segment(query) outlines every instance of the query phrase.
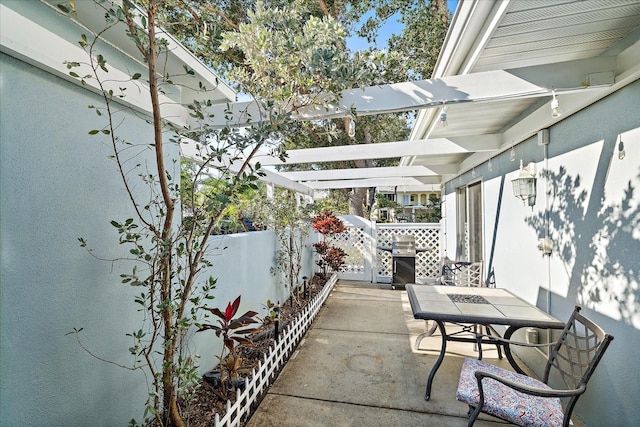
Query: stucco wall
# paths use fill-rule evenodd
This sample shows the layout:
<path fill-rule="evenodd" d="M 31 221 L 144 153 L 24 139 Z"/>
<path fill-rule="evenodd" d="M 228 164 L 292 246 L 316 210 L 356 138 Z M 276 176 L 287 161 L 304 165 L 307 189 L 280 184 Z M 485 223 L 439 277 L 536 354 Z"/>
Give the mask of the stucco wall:
<path fill-rule="evenodd" d="M 554 125 L 551 129 L 547 165 L 544 150 L 535 136 L 516 146 L 516 162 L 510 162 L 508 151 L 493 159 L 493 172 L 488 171 L 487 163 L 475 167 L 483 186 L 484 242 L 484 260 L 489 263 L 501 183 L 504 178 L 504 190 L 499 216 L 493 264 L 498 286 L 506 288 L 566 321 L 576 303 L 586 308 L 582 311 L 616 337 L 591 381 L 587 393 L 580 399 L 575 411 L 590 425 L 640 425 L 636 398 L 640 393 L 638 355 L 640 347 L 640 233 L 639 228 L 640 210 L 640 80 L 630 85 Z M 535 162 L 538 173 L 546 169 L 552 174 L 553 180 L 538 179 L 537 203 L 532 209 L 513 196 L 511 182 L 516 176 L 520 158 L 526 163 Z M 455 187 L 471 181 L 468 174 L 446 184 L 447 229 L 449 257 L 455 257 L 455 211 Z M 556 245 L 552 257 L 544 257 L 537 247 L 538 239 L 545 236 L 545 208 L 549 205 L 550 235 Z M 538 351 L 519 353 L 540 374 L 540 364 L 545 362 Z M 623 160 L 618 158 L 618 145 L 622 137 L 626 154 Z"/>
<path fill-rule="evenodd" d="M 265 307 L 267 300 L 284 303 L 290 294 L 281 273 L 274 274 L 276 248 L 278 244 L 276 234 L 271 231 L 253 232 L 213 237 L 209 244 L 208 259 L 214 265 L 202 273 L 201 277 L 211 276 L 217 278 L 217 285 L 214 293 L 215 299 L 208 304 L 222 309 L 230 302 L 241 296 L 240 315 L 248 310 L 258 311 L 260 317 L 267 315 L 268 311 Z M 203 332 L 192 334 L 192 341 L 200 358 L 200 372 L 203 373 L 213 368 L 217 363 L 215 356 L 220 355 L 222 343 L 212 331 Z M 312 277 L 313 273 L 313 253 L 311 249 L 311 239 L 305 246 L 306 250 L 302 260 L 303 268 L 300 276 Z M 215 324 L 215 319 L 210 320 Z"/>
<path fill-rule="evenodd" d="M 132 343 L 124 334 L 133 331 L 139 323 L 139 316 L 129 307 L 134 290 L 119 284 L 119 272 L 108 263 L 94 259 L 79 246 L 78 237 L 85 237 L 96 249 L 96 253 L 107 258 L 125 255 L 114 240 L 115 234 L 108 221 L 132 217 L 127 205 L 120 202 L 125 195 L 116 174 L 115 164 L 107 158 L 110 148 L 87 134 L 90 129 L 103 127 L 103 122 L 86 107 L 99 101 L 79 88 L 2 54 L 0 63 L 2 92 L 1 113 L 0 173 L 2 185 L 0 212 L 2 262 L 1 329 L 2 425 L 121 425 L 136 416 L 145 401 L 146 389 L 143 376 L 94 359 L 82 351 L 72 336 L 64 336 L 75 327 L 84 327 L 83 337 L 87 347 L 101 357 L 123 364 L 131 363 L 125 348 Z M 131 140 L 149 141 L 153 134 L 141 119 L 129 117 L 119 130 Z"/>
<path fill-rule="evenodd" d="M 0 183 L 0 241 L 1 253 L 0 276 L 0 426 L 103 426 L 126 425 L 131 418 L 141 420 L 147 393 L 144 376 L 95 359 L 81 349 L 73 336 L 65 336 L 74 328 L 84 328 L 82 335 L 84 345 L 101 358 L 127 365 L 133 362 L 127 350 L 133 342 L 125 334 L 140 328 L 140 315 L 132 298 L 139 290 L 120 283 L 121 266 L 94 259 L 79 245 L 78 238 L 84 237 L 100 257 L 111 258 L 126 255 L 117 241 L 117 234 L 109 222 L 133 217 L 114 162 L 108 159 L 111 150 L 97 138 L 87 135 L 90 129 L 102 127 L 103 122 L 87 105 L 98 105 L 100 100 L 80 87 L 57 78 L 4 54 L 0 54 Z M 286 297 L 277 277 L 271 274 L 277 240 L 272 232 L 255 232 L 242 235 L 214 238 L 209 259 L 215 264 L 207 273 L 219 278 L 213 305 L 224 306 L 230 300 L 242 294 L 242 310 L 259 310 L 267 299 L 278 300 Z M 201 372 L 212 368 L 220 346 L 213 334 L 195 334 L 190 344 L 192 352 L 201 356 Z M 118 134 L 132 141 L 146 143 L 152 140 L 152 130 L 141 117 L 123 113 Z M 137 162 L 153 164 L 150 151 L 133 149 Z M 310 275 L 313 265 L 310 253 L 305 260 L 305 274 Z M 177 160 L 179 155 L 177 147 L 167 147 L 167 155 Z M 171 175 L 180 176 L 176 169 Z"/>

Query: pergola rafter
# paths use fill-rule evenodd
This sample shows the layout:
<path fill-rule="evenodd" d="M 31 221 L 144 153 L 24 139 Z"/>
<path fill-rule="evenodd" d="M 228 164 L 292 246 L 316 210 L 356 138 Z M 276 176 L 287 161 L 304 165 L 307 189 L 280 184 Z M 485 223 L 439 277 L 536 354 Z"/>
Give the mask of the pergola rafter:
<path fill-rule="evenodd" d="M 613 71 L 616 67 L 616 57 L 599 57 L 594 58 L 505 70 L 489 71 L 471 74 L 450 76 L 417 81 L 367 87 L 363 89 L 352 89 L 343 91 L 340 95 L 339 105 L 329 107 L 314 105 L 297 110 L 293 117 L 302 120 L 315 120 L 337 118 L 351 114 L 352 109 L 358 115 L 368 115 L 410 111 L 461 103 L 496 102 L 512 99 L 548 97 L 554 88 L 565 90 L 579 90 L 584 88 L 586 76 Z M 209 109 L 210 117 L 208 125 L 221 127 L 231 125 L 245 126 L 263 120 L 264 114 L 256 100 L 223 105 L 216 105 Z"/>

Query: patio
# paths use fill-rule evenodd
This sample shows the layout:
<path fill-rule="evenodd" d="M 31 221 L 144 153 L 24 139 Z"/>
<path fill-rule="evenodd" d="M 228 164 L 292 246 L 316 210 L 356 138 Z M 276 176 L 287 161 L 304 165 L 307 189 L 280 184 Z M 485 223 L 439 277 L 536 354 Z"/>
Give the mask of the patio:
<path fill-rule="evenodd" d="M 271 388 L 248 424 L 250 426 L 353 426 L 396 425 L 467 426 L 467 406 L 455 400 L 455 394 L 461 366 L 464 356 L 477 357 L 470 344 L 452 343 L 434 382 L 434 389 L 430 402 L 424 401 L 424 390 L 428 373 L 436 358 L 437 351 L 413 350 L 415 339 L 424 329 L 424 322 L 413 319 L 406 292 L 390 290 L 388 285 L 343 280 L 338 283 L 295 353 Z M 421 349 L 437 349 L 440 344 L 440 336 L 423 339 Z M 507 360 L 498 361 L 496 350 L 488 347 L 483 357 L 508 368 Z M 476 426 L 506 425 L 498 420 L 483 416 Z"/>
<path fill-rule="evenodd" d="M 640 426 L 637 353 L 640 346 L 640 226 L 640 0 L 583 1 L 461 0 L 436 69 L 430 79 L 343 92 L 343 108 L 321 117 L 341 117 L 354 106 L 359 116 L 416 110 L 416 122 L 407 140 L 290 150 L 289 165 L 402 157 L 397 167 L 274 173 L 280 158 L 261 155 L 266 181 L 310 197 L 321 195 L 327 188 L 390 188 L 400 196 L 439 191 L 443 218 L 438 225 L 438 258 L 481 261 L 496 283 L 557 318 L 565 319 L 577 303 L 616 339 L 573 413 L 592 425 Z M 117 239 L 111 225 L 135 215 L 110 158 L 114 154 L 107 143 L 88 143 L 91 130 L 103 129 L 104 120 L 86 105 L 103 105 L 95 80 L 86 86 L 71 76 L 64 61 L 88 58 L 77 39 L 88 29 L 102 28 L 104 14 L 90 1 L 77 2 L 78 14 L 72 19 L 60 12 L 57 0 L 26 1 L 1 0 L 0 33 L 1 120 L 0 265 L 0 412 L 2 425 L 126 425 L 132 418 L 141 419 L 149 391 L 144 373 L 121 368 L 132 364 L 130 332 L 139 330 L 138 287 L 121 286 L 121 269 L 88 254 L 77 239 L 95 242 L 95 252 L 116 259 L 132 255 Z M 466 425 L 466 407 L 454 399 L 463 351 L 474 357 L 471 346 L 452 347 L 436 377 L 431 402 L 423 399 L 427 376 L 436 352 L 412 351 L 412 342 L 425 324 L 412 318 L 405 292 L 369 283 L 388 273 L 372 268 L 372 280 L 339 283 L 303 342 L 251 421 L 251 425 Z M 214 265 L 202 274 L 218 279 L 214 305 L 222 307 L 242 294 L 242 310 L 259 309 L 267 301 L 285 301 L 289 292 L 273 272 L 279 244 L 275 233 L 269 230 L 213 238 L 209 248 Z M 131 74 L 146 68 L 118 32 L 106 33 L 99 46 L 109 52 L 111 76 L 126 76 L 130 97 L 116 100 L 122 116 L 117 137 L 137 144 L 125 149 L 142 165 L 155 160 L 146 151 L 154 133 L 145 116 L 152 114 L 144 84 Z M 192 124 L 188 103 L 213 99 L 217 111 L 247 107 L 181 44 L 170 48 L 166 65 L 173 71 L 194 70 L 198 82 L 217 90 L 174 98 L 161 96 L 171 122 L 178 127 Z M 221 344 L 209 335 L 195 333 L 191 343 L 202 373 L 214 368 Z M 519 162 L 534 166 L 537 192 L 527 198 L 513 197 L 512 182 L 519 174 Z M 192 144 L 166 144 L 166 158 L 174 177 L 179 176 L 180 159 L 192 157 Z M 545 361 L 538 350 L 519 355 L 538 376 Z M 87 354 L 68 333 L 82 328 L 85 342 L 103 361 Z M 301 275 L 312 276 L 315 264 L 309 248 Z M 439 338 L 423 340 L 422 348 L 437 348 Z M 495 350 L 489 348 L 485 358 L 495 358 Z M 487 426 L 500 423 L 483 417 Z M 145 198 L 146 187 L 136 187 Z"/>

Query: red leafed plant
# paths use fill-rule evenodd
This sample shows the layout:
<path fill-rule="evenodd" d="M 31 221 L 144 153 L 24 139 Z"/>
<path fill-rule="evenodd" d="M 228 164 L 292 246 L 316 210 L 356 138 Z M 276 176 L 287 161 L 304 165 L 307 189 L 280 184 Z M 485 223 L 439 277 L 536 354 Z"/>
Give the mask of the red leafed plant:
<path fill-rule="evenodd" d="M 241 316 L 234 318 L 240 306 L 241 297 L 239 295 L 233 302 L 229 302 L 224 312 L 217 308 L 206 308 L 207 311 L 218 317 L 218 325 L 208 324 L 202 324 L 198 332 L 205 330 L 214 330 L 217 337 L 222 337 L 224 345 L 220 356 L 217 356 L 219 360 L 219 369 L 221 376 L 220 381 L 223 388 L 222 393 L 227 393 L 229 387 L 233 385 L 233 380 L 238 379 L 240 374 L 247 373 L 248 369 L 242 368 L 243 361 L 236 351 L 236 344 L 251 346 L 252 342 L 247 336 L 256 331 L 256 328 L 245 328 L 246 326 L 258 322 L 255 317 L 259 314 L 254 311 L 248 311 Z"/>
<path fill-rule="evenodd" d="M 329 236 L 342 233 L 347 230 L 342 220 L 338 219 L 330 210 L 325 210 L 320 214 L 316 216 L 312 219 L 312 223 L 313 229 L 325 236 Z"/>
<path fill-rule="evenodd" d="M 346 231 L 346 227 L 343 222 L 338 218 L 329 210 L 326 210 L 312 219 L 312 228 L 322 234 L 325 240 L 313 244 L 314 248 L 320 257 L 316 264 L 322 268 L 323 275 L 326 275 L 327 266 L 333 271 L 340 271 L 346 263 L 345 259 L 347 255 L 345 251 L 338 247 L 329 245 L 335 236 Z"/>
<path fill-rule="evenodd" d="M 240 317 L 234 318 L 239 308 L 241 297 L 239 295 L 233 303 L 229 302 L 224 312 L 217 308 L 206 308 L 206 310 L 218 317 L 218 325 L 206 324 L 201 325 L 199 331 L 211 329 L 215 331 L 216 336 L 223 338 L 224 346 L 230 353 L 235 353 L 235 344 L 251 345 L 251 341 L 246 336 L 254 332 L 256 328 L 238 330 L 250 324 L 259 322 L 254 318 L 259 314 L 254 311 L 248 311 Z"/>

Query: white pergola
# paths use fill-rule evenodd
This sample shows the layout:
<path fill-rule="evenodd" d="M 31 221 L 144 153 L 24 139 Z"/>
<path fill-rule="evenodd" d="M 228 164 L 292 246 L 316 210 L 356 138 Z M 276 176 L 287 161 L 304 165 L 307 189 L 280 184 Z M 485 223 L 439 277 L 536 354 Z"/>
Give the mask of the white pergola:
<path fill-rule="evenodd" d="M 357 116 L 417 110 L 416 121 L 408 141 L 377 141 L 367 144 L 288 151 L 287 164 L 304 164 L 364 159 L 401 157 L 400 166 L 392 168 L 370 168 L 278 173 L 274 167 L 283 163 L 277 158 L 261 154 L 251 161 L 262 164 L 266 181 L 312 196 L 329 188 L 394 187 L 401 191 L 437 191 L 441 184 L 508 149 L 562 118 L 552 118 L 550 104 L 555 92 L 564 118 L 640 78 L 640 0 L 628 0 L 603 4 L 596 1 L 460 0 L 432 79 L 348 90 L 341 93 L 340 102 L 328 110 L 309 108 L 298 113 L 297 120 L 310 120 L 343 117 L 355 110 Z M 234 92 L 168 34 L 159 34 L 169 41 L 169 49 L 162 61 L 177 78 L 176 91 L 161 94 L 163 117 L 179 126 L 198 126 L 184 106 L 195 99 L 213 99 L 211 126 L 226 126 L 226 110 L 231 112 L 231 124 L 245 125 L 261 118 L 256 102 L 231 102 Z M 1 4 L 1 49 L 19 58 L 40 63 L 54 74 L 78 84 L 60 59 L 83 62 L 87 54 L 77 43 L 77 35 L 60 36 L 49 29 L 53 17 L 43 13 L 38 22 L 27 19 Z M 129 77 L 134 70 L 121 70 L 112 66 L 106 84 L 116 92 L 125 87 L 128 95 L 122 102 L 141 112 L 150 111 L 150 104 L 140 81 L 130 81 Z M 76 2 L 76 18 L 85 28 L 102 29 L 102 13 L 94 2 Z M 136 48 L 119 30 L 103 34 L 105 40 L 131 58 L 137 58 Z M 195 147 L 187 141 L 182 147 L 182 156 L 197 159 Z M 447 109 L 447 127 L 439 126 L 439 114 L 445 104 Z M 199 81 L 210 89 L 204 93 L 191 90 Z M 195 74 L 183 75 L 184 64 L 188 64 Z M 100 92 L 94 81 L 87 81 L 87 88 Z M 57 0 L 44 0 L 53 10 Z M 144 63 L 140 60 L 140 70 L 144 70 Z"/>
<path fill-rule="evenodd" d="M 563 116 L 570 115 L 640 77 L 640 1 L 619 2 L 604 8 L 594 2 L 532 2 L 524 0 L 496 1 L 461 0 L 459 4 L 433 78 L 425 80 L 347 90 L 341 93 L 340 103 L 327 110 L 308 108 L 299 112 L 296 119 L 309 120 L 344 117 L 354 110 L 357 116 L 416 110 L 418 115 L 410 140 L 309 149 L 289 150 L 286 164 L 304 164 L 364 159 L 402 157 L 401 166 L 386 168 L 367 168 L 277 173 L 265 167 L 284 164 L 279 158 L 263 155 L 254 158 L 269 172 L 269 181 L 278 177 L 279 184 L 309 194 L 333 188 L 376 187 L 397 187 L 399 191 L 409 188 L 413 191 L 432 191 L 446 181 L 522 141 L 559 120 L 551 116 L 551 103 L 554 94 L 560 102 Z M 224 111 L 231 111 L 234 124 L 249 124 L 261 117 L 257 103 L 249 101 L 216 106 L 210 125 L 225 126 Z M 439 126 L 439 115 L 446 104 L 447 127 Z"/>

